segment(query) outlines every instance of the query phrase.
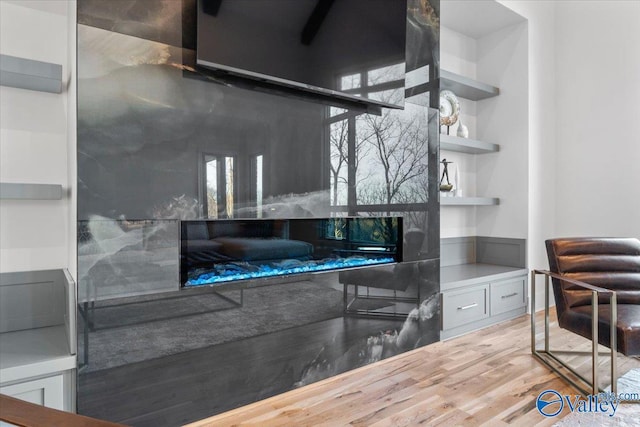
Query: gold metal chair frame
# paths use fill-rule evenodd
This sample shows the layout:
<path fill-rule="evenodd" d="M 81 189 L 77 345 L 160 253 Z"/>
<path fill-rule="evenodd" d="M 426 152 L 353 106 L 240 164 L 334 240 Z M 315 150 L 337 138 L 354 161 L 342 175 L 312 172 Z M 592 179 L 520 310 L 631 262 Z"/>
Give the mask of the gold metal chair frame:
<path fill-rule="evenodd" d="M 532 270 L 531 275 L 531 305 L 532 309 L 531 322 L 531 348 L 533 356 L 562 378 L 568 382 L 585 395 L 596 395 L 603 390 L 598 385 L 598 355 L 611 355 L 611 392 L 617 394 L 617 299 L 615 291 L 594 286 L 584 282 L 573 280 L 545 270 Z M 552 351 L 549 347 L 549 293 L 550 283 L 549 278 L 554 278 L 587 289 L 591 291 L 592 322 L 592 352 L 570 351 Z M 600 295 L 608 296 L 611 309 L 610 329 L 610 352 L 598 352 L 598 300 Z M 535 280 L 537 275 L 545 275 L 545 285 L 544 349 L 536 349 L 535 295 L 536 285 Z M 581 375 L 565 362 L 558 358 L 556 354 L 591 354 L 592 360 L 592 382 Z M 564 367 L 583 383 L 581 384 L 554 366 L 551 361 Z"/>

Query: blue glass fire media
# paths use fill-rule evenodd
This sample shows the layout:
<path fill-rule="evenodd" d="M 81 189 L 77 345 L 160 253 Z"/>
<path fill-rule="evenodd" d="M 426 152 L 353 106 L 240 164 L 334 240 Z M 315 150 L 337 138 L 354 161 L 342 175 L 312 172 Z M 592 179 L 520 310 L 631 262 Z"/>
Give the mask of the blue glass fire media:
<path fill-rule="evenodd" d="M 196 278 L 188 280 L 185 286 L 194 286 L 212 284 L 249 279 L 255 279 L 303 273 L 311 273 L 332 270 L 358 267 L 396 262 L 394 258 L 389 257 L 375 258 L 368 258 L 357 256 L 347 258 L 329 259 L 316 261 L 312 260 L 311 261 L 289 260 L 283 261 L 277 265 L 255 265 L 248 263 L 241 263 L 219 264 L 211 271 L 198 275 Z"/>
<path fill-rule="evenodd" d="M 180 277 L 182 286 L 187 287 L 327 271 L 402 262 L 402 217 L 357 217 L 352 218 L 300 219 L 267 219 L 181 221 Z"/>

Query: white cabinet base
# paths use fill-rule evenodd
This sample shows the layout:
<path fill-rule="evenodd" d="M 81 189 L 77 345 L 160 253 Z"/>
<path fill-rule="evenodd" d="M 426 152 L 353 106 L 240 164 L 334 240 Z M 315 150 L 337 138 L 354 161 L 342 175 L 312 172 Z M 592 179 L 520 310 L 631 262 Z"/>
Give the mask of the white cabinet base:
<path fill-rule="evenodd" d="M 440 336 L 442 340 L 451 338 L 507 320 L 517 317 L 526 313 L 527 303 L 527 288 L 528 278 L 526 269 L 503 267 L 492 265 L 475 264 L 451 266 L 441 269 L 441 279 L 445 279 L 441 284 L 442 327 Z"/>
<path fill-rule="evenodd" d="M 65 410 L 65 391 L 63 374 L 54 375 L 54 376 L 27 381 L 11 385 L 0 387 L 0 393 L 33 403 L 60 410 Z"/>
<path fill-rule="evenodd" d="M 440 339 L 445 340 L 460 336 L 465 334 L 471 332 L 491 326 L 501 322 L 509 320 L 520 316 L 526 314 L 526 306 L 512 311 L 492 316 L 470 323 L 450 329 L 440 331 Z"/>

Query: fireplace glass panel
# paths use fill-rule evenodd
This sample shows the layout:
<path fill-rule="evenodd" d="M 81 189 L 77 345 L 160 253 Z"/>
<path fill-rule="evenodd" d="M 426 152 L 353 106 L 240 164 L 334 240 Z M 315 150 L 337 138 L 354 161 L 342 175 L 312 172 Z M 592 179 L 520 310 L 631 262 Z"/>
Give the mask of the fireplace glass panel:
<path fill-rule="evenodd" d="M 250 279 L 258 279 L 394 263 L 402 261 L 402 217 L 339 217 L 319 219 L 210 220 L 181 221 L 181 285 L 185 287 L 226 283 Z"/>

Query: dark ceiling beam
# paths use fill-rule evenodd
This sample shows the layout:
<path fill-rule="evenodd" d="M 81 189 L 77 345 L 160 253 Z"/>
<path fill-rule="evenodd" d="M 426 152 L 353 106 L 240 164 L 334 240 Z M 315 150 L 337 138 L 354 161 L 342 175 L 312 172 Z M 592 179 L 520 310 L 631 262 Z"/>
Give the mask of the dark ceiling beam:
<path fill-rule="evenodd" d="M 211 16 L 217 16 L 218 13 L 221 6 L 222 0 L 204 0 L 202 1 L 203 11 L 204 13 Z"/>
<path fill-rule="evenodd" d="M 310 45 L 317 34 L 334 1 L 335 0 L 318 0 L 317 4 L 308 19 L 302 31 L 301 40 L 302 44 L 306 45 Z"/>

